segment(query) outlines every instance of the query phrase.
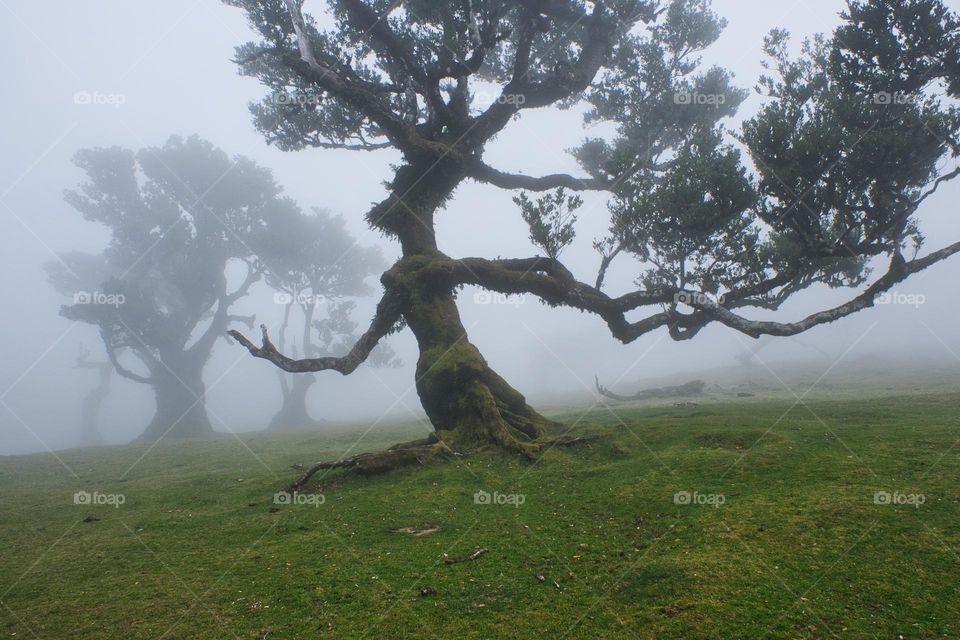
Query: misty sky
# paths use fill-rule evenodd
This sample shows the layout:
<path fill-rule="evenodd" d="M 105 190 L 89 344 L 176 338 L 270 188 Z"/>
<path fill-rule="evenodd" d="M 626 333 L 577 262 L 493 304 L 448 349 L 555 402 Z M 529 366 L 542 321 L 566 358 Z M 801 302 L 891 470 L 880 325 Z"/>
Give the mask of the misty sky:
<path fill-rule="evenodd" d="M 379 244 L 390 261 L 398 257 L 398 248 L 364 226 L 362 213 L 386 194 L 382 184 L 399 154 L 314 150 L 286 153 L 267 146 L 251 124 L 247 106 L 265 93 L 257 81 L 239 76 L 231 59 L 234 47 L 251 38 L 242 13 L 212 0 L 141 3 L 99 0 L 55 5 L 27 0 L 0 0 L 0 38 L 7 62 L 5 99 L 0 102 L 3 153 L 0 157 L 0 195 L 3 317 L 3 358 L 0 367 L 0 454 L 72 446 L 78 437 L 77 411 L 83 394 L 95 381 L 91 373 L 72 367 L 82 344 L 99 358 L 103 351 L 94 328 L 58 317 L 63 298 L 47 284 L 42 265 L 69 250 L 100 251 L 107 235 L 63 202 L 63 189 L 76 187 L 82 177 L 70 159 L 81 147 L 117 145 L 133 149 L 162 144 L 170 134 L 199 134 L 231 154 L 247 155 L 273 170 L 278 182 L 305 208 L 319 206 L 345 217 L 349 228 L 364 244 Z M 612 338 L 600 318 L 569 310 L 544 308 L 531 297 L 508 305 L 475 304 L 473 289 L 460 294 L 460 309 L 470 336 L 498 372 L 536 403 L 569 392 L 588 392 L 596 372 L 607 385 L 629 392 L 640 379 L 733 364 L 750 339 L 720 327 L 710 327 L 695 340 L 676 344 L 661 330 L 624 346 Z M 960 354 L 957 327 L 960 259 L 955 257 L 896 287 L 897 292 L 923 295 L 923 305 L 883 305 L 764 350 L 764 359 L 820 358 L 825 368 L 842 355 L 849 360 L 877 352 L 903 358 L 920 353 Z M 730 21 L 719 42 L 706 53 L 705 60 L 733 70 L 737 85 L 752 88 L 761 72 L 761 37 L 774 26 L 787 27 L 796 39 L 833 28 L 843 4 L 840 0 L 714 1 L 715 9 Z M 509 192 L 467 182 L 437 219 L 439 248 L 451 256 L 527 256 L 536 254 Z M 310 397 L 315 416 L 335 420 L 420 415 L 412 377 L 417 353 L 409 331 L 391 339 L 405 366 L 396 370 L 361 369 L 349 377 L 326 371 Z M 205 374 L 214 429 L 242 431 L 261 428 L 278 407 L 280 399 L 275 370 L 238 347 L 221 342 Z M 559 171 L 581 174 L 565 151 L 585 137 L 578 112 L 528 111 L 488 148 L 487 161 L 498 168 L 535 175 Z M 153 410 L 151 389 L 117 378 L 105 410 L 105 433 L 112 443 L 127 440 L 141 432 Z M 608 225 L 604 196 L 588 195 L 578 215 L 577 240 L 562 256 L 581 281 L 594 280 L 598 259 L 590 244 Z M 924 205 L 920 217 L 930 250 L 960 239 L 959 185 L 951 182 Z M 850 296 L 849 292 L 813 290 L 783 307 L 782 318 L 792 319 Z M 241 303 L 239 310 L 275 327 L 283 311 L 264 287 Z M 609 293 L 624 292 L 638 272 L 627 258 L 614 266 L 606 286 Z M 114 104 L 75 104 L 77 91 L 101 95 Z M 741 108 L 734 125 L 755 110 L 760 99 L 754 94 Z M 357 320 L 365 327 L 375 299 L 361 301 Z"/>

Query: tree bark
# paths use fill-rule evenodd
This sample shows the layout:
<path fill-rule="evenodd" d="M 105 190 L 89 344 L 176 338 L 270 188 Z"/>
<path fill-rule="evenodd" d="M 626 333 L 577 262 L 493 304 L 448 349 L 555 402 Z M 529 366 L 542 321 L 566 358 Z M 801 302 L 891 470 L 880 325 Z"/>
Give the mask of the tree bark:
<path fill-rule="evenodd" d="M 168 358 L 163 361 L 169 368 L 157 367 L 153 374 L 152 386 L 154 391 L 156 403 L 156 412 L 151 422 L 139 439 L 146 441 L 155 441 L 161 439 L 179 439 L 202 436 L 214 433 L 206 408 L 205 388 L 202 377 L 203 364 L 196 365 L 189 357 L 181 359 Z"/>
<path fill-rule="evenodd" d="M 98 374 L 98 384 L 88 392 L 81 403 L 81 446 L 94 446 L 103 444 L 103 438 L 100 430 L 99 415 L 102 405 L 109 393 L 113 369 L 113 365 L 109 362 L 99 362 L 97 363 L 83 363 L 78 366 L 94 369 Z"/>
<path fill-rule="evenodd" d="M 537 447 L 535 441 L 545 435 L 548 429 L 556 424 L 542 416 L 528 405 L 525 398 L 490 367 L 477 348 L 470 342 L 460 317 L 452 289 L 436 279 L 435 270 L 429 269 L 431 256 L 422 255 L 402 260 L 386 279 L 400 292 L 402 314 L 418 342 L 419 354 L 416 370 L 416 386 L 421 403 L 441 442 L 453 451 L 459 452 L 492 445 L 531 457 Z M 434 257 L 448 259 L 435 251 Z"/>

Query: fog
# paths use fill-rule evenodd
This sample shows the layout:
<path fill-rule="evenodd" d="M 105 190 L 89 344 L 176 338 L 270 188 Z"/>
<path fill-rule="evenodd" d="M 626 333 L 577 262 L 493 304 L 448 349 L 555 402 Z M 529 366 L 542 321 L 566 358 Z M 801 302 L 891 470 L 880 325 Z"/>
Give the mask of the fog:
<path fill-rule="evenodd" d="M 399 247 L 366 227 L 362 216 L 371 203 L 382 199 L 396 152 L 282 151 L 267 145 L 251 124 L 247 104 L 260 99 L 265 91 L 254 79 L 240 77 L 232 60 L 234 47 L 252 38 L 241 12 L 211 0 L 138 3 L 99 0 L 56 4 L 6 0 L 0 4 L 0 39 L 7 54 L 6 97 L 0 104 L 3 150 L 0 159 L 0 207 L 5 223 L 0 243 L 4 275 L 0 291 L 4 305 L 0 370 L 0 454 L 55 450 L 79 444 L 79 408 L 84 396 L 96 383 L 96 374 L 74 366 L 82 347 L 101 359 L 103 348 L 95 328 L 58 316 L 59 306 L 68 302 L 49 285 L 42 265 L 69 251 L 102 251 L 107 231 L 84 219 L 63 201 L 63 190 L 76 187 L 84 177 L 70 160 L 79 148 L 116 145 L 132 149 L 163 144 L 169 136 L 198 134 L 232 155 L 246 155 L 272 170 L 277 181 L 303 208 L 322 207 L 342 216 L 361 245 L 379 245 L 390 262 L 399 256 Z M 530 296 L 503 300 L 468 288 L 458 297 L 465 327 L 494 369 L 534 402 L 544 406 L 592 397 L 594 375 L 613 388 L 629 392 L 644 381 L 705 375 L 712 369 L 737 365 L 737 356 L 753 346 L 749 338 L 718 326 L 706 329 L 694 340 L 677 344 L 662 329 L 625 346 L 614 339 L 600 318 L 567 309 L 549 309 Z M 875 361 L 914 363 L 920 358 L 956 363 L 960 348 L 955 324 L 960 310 L 956 280 L 960 264 L 956 257 L 911 278 L 895 289 L 917 303 L 880 305 L 831 325 L 763 347 L 758 374 L 776 383 L 776 372 L 794 362 L 828 370 L 839 362 Z M 389 339 L 404 365 L 394 369 L 361 368 L 349 376 L 324 371 L 309 396 L 312 415 L 330 422 L 424 420 L 413 384 L 417 350 L 407 330 Z M 761 3 L 718 0 L 713 5 L 730 22 L 717 44 L 708 49 L 704 60 L 733 70 L 738 86 L 752 88 L 762 71 L 761 39 L 772 27 L 788 27 L 796 45 L 802 37 L 832 30 L 843 3 L 838 0 L 805 0 Z M 439 248 L 450 256 L 522 257 L 537 254 L 508 191 L 467 181 L 437 219 Z M 262 429 L 281 402 L 274 367 L 253 358 L 240 346 L 221 341 L 205 371 L 209 409 L 215 430 L 241 433 Z M 578 111 L 528 111 L 488 148 L 487 161 L 497 168 L 534 175 L 556 172 L 583 173 L 566 151 L 585 137 Z M 103 435 L 108 443 L 128 442 L 142 431 L 154 409 L 150 388 L 116 377 L 101 416 Z M 587 193 L 578 217 L 576 242 L 564 253 L 564 261 L 583 282 L 594 280 L 599 259 L 591 244 L 608 226 L 604 196 Z M 920 211 L 921 228 L 933 248 L 960 239 L 959 184 L 948 183 Z M 785 305 L 779 316 L 791 320 L 850 297 L 850 292 L 812 289 Z M 274 328 L 281 322 L 283 308 L 261 284 L 236 309 Z M 605 285 L 611 294 L 631 290 L 638 266 L 627 258 L 615 263 Z M 359 300 L 355 319 L 364 327 L 379 296 Z M 761 99 L 753 94 L 741 108 L 734 125 L 756 109 Z M 92 104 L 76 104 L 77 92 L 111 97 Z"/>

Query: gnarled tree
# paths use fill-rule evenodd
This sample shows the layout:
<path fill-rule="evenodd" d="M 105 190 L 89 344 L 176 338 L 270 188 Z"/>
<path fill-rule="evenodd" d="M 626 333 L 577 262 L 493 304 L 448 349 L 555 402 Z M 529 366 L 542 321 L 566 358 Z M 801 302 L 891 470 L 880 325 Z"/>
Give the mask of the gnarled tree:
<path fill-rule="evenodd" d="M 291 372 L 354 371 L 384 335 L 406 325 L 419 343 L 416 388 L 441 445 L 460 450 L 490 444 L 530 454 L 550 423 L 489 366 L 467 337 L 454 299 L 459 288 L 470 284 L 506 294 L 523 293 L 597 315 L 624 344 L 658 329 L 678 340 L 690 339 L 712 322 L 753 337 L 793 335 L 872 306 L 877 295 L 960 250 L 959 242 L 925 253 L 916 220 L 922 204 L 944 182 L 959 175 L 940 166 L 957 155 L 960 118 L 942 99 L 960 93 L 960 39 L 957 19 L 939 0 L 853 1 L 834 35 L 809 41 L 798 58 L 787 56 L 785 32 L 775 31 L 765 40 L 771 74 L 760 82 L 765 104 L 734 131 L 724 127 L 746 97 L 722 68 L 704 68 L 698 56 L 719 34 L 724 24 L 704 0 L 472 0 L 461 2 L 426 0 L 327 0 L 327 14 L 314 20 L 297 0 L 228 0 L 245 10 L 260 40 L 239 47 L 236 59 L 242 72 L 266 84 L 271 95 L 252 108 L 255 124 L 271 143 L 288 150 L 312 147 L 369 151 L 390 147 L 403 155 L 389 182 L 389 195 L 365 214 L 370 225 L 398 241 L 404 256 L 381 277 L 385 292 L 369 328 L 346 356 L 292 359 L 279 352 L 264 333 L 260 347 L 234 332 L 251 353 Z M 436 247 L 435 216 L 465 179 L 504 189 L 538 192 L 601 190 L 610 195 L 611 233 L 594 244 L 601 253 L 601 271 L 591 284 L 579 280 L 556 256 L 571 238 L 561 207 L 572 209 L 578 204 L 556 193 L 517 199 L 533 239 L 548 255 L 500 259 L 447 256 Z M 586 175 L 527 176 L 493 167 L 484 161 L 484 147 L 530 109 L 582 106 L 586 121 L 614 123 L 615 135 L 586 141 L 574 152 Z M 815 284 L 853 290 L 847 302 L 794 321 L 760 320 L 750 311 L 777 309 L 786 299 Z M 603 291 L 604 272 L 614 258 L 631 255 L 639 259 L 637 290 L 613 296 Z M 498 97 L 481 105 L 474 95 L 492 87 Z"/>

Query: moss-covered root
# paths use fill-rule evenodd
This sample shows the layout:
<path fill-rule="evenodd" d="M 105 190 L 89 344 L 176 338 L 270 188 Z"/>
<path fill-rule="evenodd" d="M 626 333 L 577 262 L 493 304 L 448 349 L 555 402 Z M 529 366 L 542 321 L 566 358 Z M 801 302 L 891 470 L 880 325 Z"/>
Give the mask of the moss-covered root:
<path fill-rule="evenodd" d="M 539 448 L 537 442 L 555 423 L 545 418 L 527 405 L 525 398 L 491 369 L 477 349 L 470 343 L 463 340 L 452 346 L 437 347 L 422 352 L 418 365 L 418 391 L 424 407 L 441 440 L 453 451 L 464 453 L 491 445 L 533 459 Z"/>
<path fill-rule="evenodd" d="M 430 459 L 448 452 L 448 448 L 441 442 L 436 441 L 431 444 L 415 446 L 392 448 L 382 452 L 360 454 L 354 457 L 318 463 L 312 466 L 301 476 L 287 487 L 286 491 L 290 493 L 300 491 L 313 476 L 318 472 L 325 469 L 348 468 L 363 474 L 377 474 L 416 464 L 423 464 Z"/>

